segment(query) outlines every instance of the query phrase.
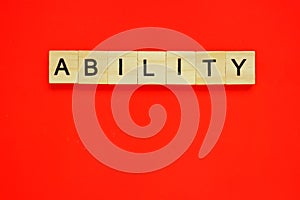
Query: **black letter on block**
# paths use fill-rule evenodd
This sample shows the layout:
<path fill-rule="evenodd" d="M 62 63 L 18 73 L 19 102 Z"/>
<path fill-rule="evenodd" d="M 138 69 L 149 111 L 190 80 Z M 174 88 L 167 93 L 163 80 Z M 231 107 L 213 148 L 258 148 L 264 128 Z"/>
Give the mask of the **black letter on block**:
<path fill-rule="evenodd" d="M 211 76 L 211 64 L 212 62 L 216 62 L 216 59 L 209 59 L 201 61 L 204 63 L 207 62 L 208 66 L 208 76 Z"/>
<path fill-rule="evenodd" d="M 237 69 L 237 76 L 240 76 L 240 70 L 244 63 L 245 63 L 246 59 L 243 59 L 241 63 L 238 65 L 235 59 L 231 59 L 231 60 L 236 67 Z"/>
<path fill-rule="evenodd" d="M 84 66 L 85 72 L 85 76 L 93 76 L 97 74 L 98 73 L 98 69 L 96 67 L 97 63 L 96 60 L 92 59 L 85 59 Z M 93 72 L 89 72 L 89 69 L 93 69 Z M 91 63 L 90 65 L 88 64 Z"/>
<path fill-rule="evenodd" d="M 155 76 L 155 74 L 153 73 L 147 73 L 147 61 L 145 58 L 143 61 L 144 75 L 145 76 Z"/>
<path fill-rule="evenodd" d="M 181 75 L 181 58 L 178 58 L 178 70 L 177 75 Z"/>
<path fill-rule="evenodd" d="M 123 75 L 122 70 L 123 63 L 121 57 L 119 60 L 119 75 Z"/>
<path fill-rule="evenodd" d="M 54 75 L 58 75 L 59 70 L 61 70 L 65 71 L 66 75 L 70 75 L 70 74 L 63 58 L 60 58 L 54 74 Z M 63 67 L 59 67 L 62 65 L 63 65 Z"/>

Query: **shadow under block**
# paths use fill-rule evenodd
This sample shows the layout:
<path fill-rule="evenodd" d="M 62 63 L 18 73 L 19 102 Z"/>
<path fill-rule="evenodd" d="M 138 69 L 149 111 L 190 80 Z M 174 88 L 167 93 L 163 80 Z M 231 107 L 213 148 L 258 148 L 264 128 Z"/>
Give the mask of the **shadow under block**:
<path fill-rule="evenodd" d="M 107 58 L 108 52 L 106 51 L 79 51 L 79 63 L 79 83 L 82 84 L 107 84 Z"/>
<path fill-rule="evenodd" d="M 195 75 L 196 69 L 195 71 L 196 57 L 196 53 L 192 51 L 189 52 L 185 51 L 168 51 L 167 54 L 167 84 L 191 84 L 191 85 L 195 84 Z"/>
<path fill-rule="evenodd" d="M 196 75 L 196 85 L 200 85 L 219 84 L 225 84 L 225 61 L 226 55 L 225 51 L 210 51 L 206 52 L 205 51 L 201 52 L 196 52 L 196 70 L 197 68 Z"/>
<path fill-rule="evenodd" d="M 50 51 L 49 54 L 49 83 L 77 83 L 78 81 L 78 51 Z"/>
<path fill-rule="evenodd" d="M 138 51 L 138 84 L 166 84 L 166 52 L 162 51 Z"/>
<path fill-rule="evenodd" d="M 253 51 L 233 51 L 229 52 L 226 52 L 226 84 L 255 84 L 255 52 Z"/>
<path fill-rule="evenodd" d="M 109 52 L 108 53 L 108 84 L 137 84 L 137 51 L 111 51 Z"/>

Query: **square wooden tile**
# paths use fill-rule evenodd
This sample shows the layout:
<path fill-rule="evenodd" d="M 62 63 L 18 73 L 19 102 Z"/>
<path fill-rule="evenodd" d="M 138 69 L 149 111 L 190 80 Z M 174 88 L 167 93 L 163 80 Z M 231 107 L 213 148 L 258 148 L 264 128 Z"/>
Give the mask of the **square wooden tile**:
<path fill-rule="evenodd" d="M 82 84 L 107 84 L 107 66 L 108 52 L 104 51 L 79 51 L 79 83 Z"/>
<path fill-rule="evenodd" d="M 137 55 L 137 51 L 112 51 L 108 52 L 108 84 L 137 84 Z"/>
<path fill-rule="evenodd" d="M 211 84 L 225 84 L 225 61 L 226 53 L 223 51 L 209 51 L 207 52 L 203 51 L 199 51 L 201 52 L 196 52 L 196 66 L 198 71 L 196 71 L 196 84 L 202 85 Z"/>
<path fill-rule="evenodd" d="M 168 51 L 167 54 L 167 84 L 195 84 L 195 76 L 196 52 L 192 51 Z"/>
<path fill-rule="evenodd" d="M 138 84 L 166 84 L 166 52 L 162 51 L 138 51 Z"/>
<path fill-rule="evenodd" d="M 255 52 L 253 51 L 233 51 L 229 52 L 226 52 L 226 84 L 255 84 Z"/>
<path fill-rule="evenodd" d="M 49 51 L 49 83 L 77 83 L 78 81 L 78 51 Z"/>

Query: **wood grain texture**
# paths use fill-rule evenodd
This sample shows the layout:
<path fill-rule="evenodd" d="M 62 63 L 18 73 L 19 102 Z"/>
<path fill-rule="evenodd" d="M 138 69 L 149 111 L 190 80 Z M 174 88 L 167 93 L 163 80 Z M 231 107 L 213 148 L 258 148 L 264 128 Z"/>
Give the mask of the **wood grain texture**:
<path fill-rule="evenodd" d="M 255 84 L 255 52 L 253 51 L 233 51 L 229 52 L 226 52 L 226 84 Z"/>
<path fill-rule="evenodd" d="M 49 51 L 49 83 L 77 83 L 78 81 L 78 51 Z M 62 70 L 65 66 L 67 68 L 67 72 L 64 70 Z M 57 71 L 57 68 L 61 68 L 61 69 Z"/>
<path fill-rule="evenodd" d="M 166 52 L 160 51 L 138 51 L 138 84 L 166 84 Z M 146 60 L 146 68 L 145 70 L 145 65 L 144 63 Z"/>
<path fill-rule="evenodd" d="M 197 68 L 196 75 L 196 85 L 218 84 L 225 84 L 225 59 L 226 55 L 224 51 L 209 51 L 207 52 L 196 52 L 196 70 Z"/>
<path fill-rule="evenodd" d="M 189 52 L 185 51 L 168 51 L 167 54 L 167 84 L 195 84 L 195 75 L 196 75 L 195 71 L 196 57 L 196 53 L 192 51 Z"/>
<path fill-rule="evenodd" d="M 107 58 L 108 52 L 106 51 L 79 51 L 79 83 L 82 84 L 107 84 Z M 93 73 L 95 72 L 93 67 L 88 67 L 86 66 L 91 66 L 94 64 L 93 61 L 96 61 L 96 65 L 97 73 L 94 75 Z"/>
<path fill-rule="evenodd" d="M 108 53 L 108 84 L 137 84 L 137 51 L 111 51 L 109 52 Z"/>

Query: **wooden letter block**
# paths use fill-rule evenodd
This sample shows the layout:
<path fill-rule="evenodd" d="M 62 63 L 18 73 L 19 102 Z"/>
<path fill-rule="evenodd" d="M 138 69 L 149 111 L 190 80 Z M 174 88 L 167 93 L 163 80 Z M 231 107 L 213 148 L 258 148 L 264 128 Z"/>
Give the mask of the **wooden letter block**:
<path fill-rule="evenodd" d="M 49 83 L 77 83 L 78 81 L 78 51 L 50 51 L 49 54 Z"/>
<path fill-rule="evenodd" d="M 109 52 L 108 53 L 108 84 L 137 84 L 137 51 L 111 51 Z"/>
<path fill-rule="evenodd" d="M 212 51 L 206 52 L 202 51 L 204 52 L 196 52 L 196 69 L 197 67 L 196 76 L 196 85 L 217 84 L 225 84 L 225 61 L 226 53 L 223 51 Z"/>
<path fill-rule="evenodd" d="M 138 84 L 166 84 L 166 52 L 160 51 L 138 51 Z"/>
<path fill-rule="evenodd" d="M 107 58 L 108 52 L 104 51 L 79 51 L 79 83 L 82 84 L 107 84 Z"/>
<path fill-rule="evenodd" d="M 226 84 L 255 84 L 255 52 L 253 51 L 235 51 L 237 52 L 231 51 L 233 52 L 226 52 Z"/>
<path fill-rule="evenodd" d="M 196 57 L 196 53 L 192 51 L 180 52 L 181 51 L 174 52 L 176 51 L 168 51 L 167 54 L 167 84 L 195 84 L 195 75 L 196 69 L 195 71 Z"/>

